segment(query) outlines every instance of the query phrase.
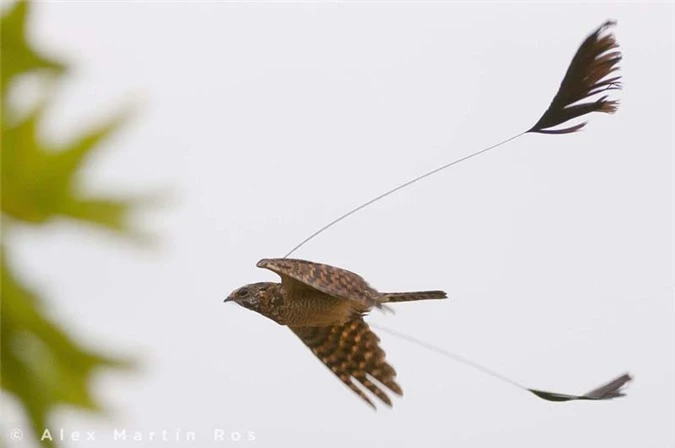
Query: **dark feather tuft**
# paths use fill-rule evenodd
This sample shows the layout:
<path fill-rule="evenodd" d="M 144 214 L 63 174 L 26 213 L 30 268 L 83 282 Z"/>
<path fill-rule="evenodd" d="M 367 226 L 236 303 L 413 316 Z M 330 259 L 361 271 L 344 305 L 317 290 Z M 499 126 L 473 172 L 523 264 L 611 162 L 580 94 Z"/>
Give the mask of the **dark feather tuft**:
<path fill-rule="evenodd" d="M 608 400 L 624 396 L 623 387 L 632 380 L 631 374 L 626 373 L 611 381 L 582 395 L 572 395 L 553 392 L 534 389 L 527 389 L 532 393 L 540 398 L 548 401 L 559 402 L 579 400 L 591 400 L 595 401 L 602 400 Z"/>
<path fill-rule="evenodd" d="M 553 99 L 549 107 L 539 120 L 528 132 L 534 132 L 548 134 L 562 134 L 576 132 L 585 126 L 586 122 L 560 129 L 550 129 L 570 120 L 593 112 L 612 113 L 616 111 L 618 106 L 618 100 L 609 100 L 606 94 L 593 101 L 580 102 L 597 94 L 621 88 L 620 75 L 607 77 L 612 73 L 618 70 L 618 64 L 621 60 L 621 54 L 614 36 L 604 32 L 610 27 L 617 23 L 613 21 L 607 21 L 602 25 L 584 41 L 573 58 L 557 93 Z"/>

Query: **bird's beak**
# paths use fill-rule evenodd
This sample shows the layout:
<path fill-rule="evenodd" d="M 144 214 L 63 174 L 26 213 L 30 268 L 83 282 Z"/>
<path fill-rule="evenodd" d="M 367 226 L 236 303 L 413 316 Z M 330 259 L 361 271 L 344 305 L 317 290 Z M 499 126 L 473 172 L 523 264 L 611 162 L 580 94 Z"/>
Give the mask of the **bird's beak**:
<path fill-rule="evenodd" d="M 232 296 L 228 296 L 223 302 L 223 303 L 227 302 L 231 302 L 235 300 L 234 299 Z"/>

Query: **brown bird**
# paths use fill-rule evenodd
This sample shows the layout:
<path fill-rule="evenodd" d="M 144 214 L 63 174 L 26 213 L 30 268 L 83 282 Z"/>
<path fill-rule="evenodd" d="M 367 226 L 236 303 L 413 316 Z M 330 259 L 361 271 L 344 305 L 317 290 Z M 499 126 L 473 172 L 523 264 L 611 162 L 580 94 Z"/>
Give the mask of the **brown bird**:
<path fill-rule="evenodd" d="M 362 277 L 352 272 L 332 266 L 296 259 L 264 259 L 257 262 L 258 267 L 271 270 L 281 277 L 282 283 L 265 282 L 246 285 L 234 291 L 224 301 L 231 301 L 271 319 L 281 325 L 288 326 L 336 376 L 353 391 L 375 409 L 373 402 L 353 380 L 357 381 L 386 404 L 392 406 L 391 400 L 380 385 L 384 386 L 395 394 L 402 395 L 402 388 L 395 382 L 396 372 L 385 360 L 385 352 L 379 347 L 379 339 L 371 330 L 362 317 L 374 307 L 383 308 L 385 303 L 447 298 L 444 291 L 433 291 L 398 293 L 381 293 L 372 288 Z"/>

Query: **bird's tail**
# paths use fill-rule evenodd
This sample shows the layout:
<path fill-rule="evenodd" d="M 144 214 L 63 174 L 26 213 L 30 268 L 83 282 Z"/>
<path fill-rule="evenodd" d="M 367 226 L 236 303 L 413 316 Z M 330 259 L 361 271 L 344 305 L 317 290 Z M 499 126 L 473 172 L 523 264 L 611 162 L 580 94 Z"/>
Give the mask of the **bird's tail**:
<path fill-rule="evenodd" d="M 399 302 L 414 301 L 436 299 L 443 299 L 448 297 L 444 291 L 423 291 L 421 292 L 414 292 L 392 293 L 384 293 L 384 298 L 383 302 Z"/>

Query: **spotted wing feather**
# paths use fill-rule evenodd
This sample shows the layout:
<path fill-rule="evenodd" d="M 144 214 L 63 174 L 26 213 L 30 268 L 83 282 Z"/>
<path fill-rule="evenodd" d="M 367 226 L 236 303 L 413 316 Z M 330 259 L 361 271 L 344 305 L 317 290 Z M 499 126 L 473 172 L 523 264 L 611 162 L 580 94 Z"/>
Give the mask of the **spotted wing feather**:
<path fill-rule="evenodd" d="M 366 309 L 372 308 L 374 306 L 380 308 L 380 294 L 367 283 L 361 276 L 346 270 L 323 264 L 297 259 L 262 259 L 257 263 L 257 267 L 265 268 L 274 272 L 281 276 L 285 286 L 293 287 L 292 280 L 294 280 L 331 296 L 357 301 Z"/>
<path fill-rule="evenodd" d="M 402 395 L 402 390 L 395 380 L 396 372 L 385 360 L 385 352 L 379 347 L 379 339 L 362 318 L 358 318 L 344 324 L 327 327 L 289 327 L 336 376 L 354 392 L 374 408 L 374 404 L 364 391 L 355 384 L 354 379 L 387 405 L 392 407 L 392 402 L 387 394 L 379 385 L 371 380 L 374 379 L 396 394 Z"/>

